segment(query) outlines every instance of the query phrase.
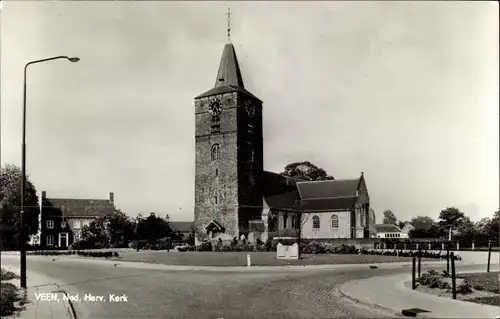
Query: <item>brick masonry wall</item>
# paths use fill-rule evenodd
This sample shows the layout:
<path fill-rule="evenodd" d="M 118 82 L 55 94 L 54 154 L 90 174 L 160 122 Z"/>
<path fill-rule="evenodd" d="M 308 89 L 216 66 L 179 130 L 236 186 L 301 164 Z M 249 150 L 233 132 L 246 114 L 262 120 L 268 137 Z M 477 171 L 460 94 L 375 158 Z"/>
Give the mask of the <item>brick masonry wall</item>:
<path fill-rule="evenodd" d="M 237 156 L 237 136 L 236 132 L 237 124 L 236 117 L 235 94 L 226 94 L 208 98 L 195 100 L 196 133 L 195 196 L 195 234 L 198 240 L 208 239 L 205 226 L 213 219 L 225 227 L 225 231 L 228 235 L 237 236 L 238 187 Z M 211 134 L 211 116 L 208 110 L 209 102 L 214 98 L 220 99 L 222 106 L 222 111 L 220 116 L 221 133 L 216 135 Z M 217 142 L 220 146 L 220 158 L 216 161 L 211 161 L 211 154 L 212 146 Z"/>
<path fill-rule="evenodd" d="M 262 118 L 262 105 L 256 101 L 257 110 L 255 118 L 253 119 L 255 131 L 253 138 L 249 137 L 247 133 L 248 125 L 243 103 L 249 98 L 235 92 L 195 100 L 196 143 L 195 186 L 195 231 L 198 241 L 208 238 L 205 227 L 212 219 L 224 225 L 226 235 L 233 237 L 239 236 L 240 230 L 245 229 L 249 220 L 260 217 L 262 201 L 259 190 L 259 180 L 263 167 Z M 220 134 L 211 134 L 212 117 L 208 110 L 209 102 L 215 98 L 222 102 L 222 110 L 220 117 Z M 212 146 L 216 143 L 220 145 L 220 158 L 216 161 L 211 161 L 211 154 Z M 254 150 L 255 159 L 253 167 L 248 166 L 250 154 L 248 141 Z"/>

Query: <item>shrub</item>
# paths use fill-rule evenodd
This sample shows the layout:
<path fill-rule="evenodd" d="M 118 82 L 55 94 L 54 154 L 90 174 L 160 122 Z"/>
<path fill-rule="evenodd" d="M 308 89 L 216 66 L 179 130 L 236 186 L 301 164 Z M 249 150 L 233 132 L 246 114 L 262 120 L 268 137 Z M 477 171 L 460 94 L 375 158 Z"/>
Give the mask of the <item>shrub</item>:
<path fill-rule="evenodd" d="M 137 249 L 141 249 L 148 244 L 148 241 L 146 240 L 137 240 L 139 241 L 133 240 L 135 241 L 132 241 L 128 244 L 129 248 Z"/>
<path fill-rule="evenodd" d="M 439 288 L 444 289 L 451 289 L 451 288 L 448 282 L 446 281 L 441 281 L 441 283 L 439 287 Z"/>
<path fill-rule="evenodd" d="M 484 290 L 484 287 L 482 285 L 478 284 L 474 284 L 473 288 L 476 290 L 480 291 Z"/>
<path fill-rule="evenodd" d="M 171 249 L 173 248 L 171 244 L 172 242 L 170 238 L 171 237 L 166 237 L 159 239 L 157 244 L 156 247 L 159 250 L 164 250 Z"/>
<path fill-rule="evenodd" d="M 313 254 L 317 254 L 324 253 L 325 251 L 323 246 L 319 243 L 315 241 L 313 241 L 308 244 L 311 253 Z"/>
<path fill-rule="evenodd" d="M 11 283 L 7 283 L 1 282 L 1 287 L 0 314 L 2 318 L 8 316 L 13 315 L 16 310 L 17 310 L 16 303 L 23 300 L 20 295 L 17 287 Z"/>
<path fill-rule="evenodd" d="M 196 251 L 213 251 L 211 243 L 207 241 L 207 242 L 200 243 L 202 244 L 197 246 L 196 247 Z"/>
<path fill-rule="evenodd" d="M 243 250 L 246 252 L 253 252 L 257 251 L 256 246 L 250 243 L 248 243 L 243 246 Z"/>
<path fill-rule="evenodd" d="M 463 280 L 457 287 L 456 289 L 457 293 L 465 294 L 469 294 L 472 293 L 472 287 L 468 281 L 467 280 Z"/>
<path fill-rule="evenodd" d="M 71 250 L 91 249 L 96 249 L 100 247 L 97 247 L 93 238 L 89 237 L 89 238 L 84 239 L 77 241 L 76 241 L 69 246 L 68 249 Z"/>

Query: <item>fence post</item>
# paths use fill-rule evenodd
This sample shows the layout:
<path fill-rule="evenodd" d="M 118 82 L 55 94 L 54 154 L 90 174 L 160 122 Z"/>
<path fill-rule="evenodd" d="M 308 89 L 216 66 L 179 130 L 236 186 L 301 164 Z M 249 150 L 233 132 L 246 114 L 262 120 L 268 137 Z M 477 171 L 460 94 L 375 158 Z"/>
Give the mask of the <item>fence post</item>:
<path fill-rule="evenodd" d="M 422 252 L 420 248 L 419 247 L 418 254 L 418 278 L 420 278 L 421 274 L 421 260 Z"/>
<path fill-rule="evenodd" d="M 448 242 L 447 249 L 447 253 L 446 257 L 447 261 L 447 271 L 449 274 L 450 270 L 450 249 L 449 244 Z"/>
<path fill-rule="evenodd" d="M 487 268 L 487 272 L 490 272 L 490 268 L 491 252 L 492 248 L 491 241 L 489 241 L 488 250 L 488 257 Z"/>
<path fill-rule="evenodd" d="M 455 253 L 451 252 L 451 256 L 452 276 L 452 285 L 453 299 L 456 299 L 456 284 L 455 267 L 455 261 L 454 254 Z"/>
<path fill-rule="evenodd" d="M 412 289 L 415 290 L 416 288 L 416 280 L 415 276 L 416 268 L 416 257 L 413 257 L 412 262 Z"/>

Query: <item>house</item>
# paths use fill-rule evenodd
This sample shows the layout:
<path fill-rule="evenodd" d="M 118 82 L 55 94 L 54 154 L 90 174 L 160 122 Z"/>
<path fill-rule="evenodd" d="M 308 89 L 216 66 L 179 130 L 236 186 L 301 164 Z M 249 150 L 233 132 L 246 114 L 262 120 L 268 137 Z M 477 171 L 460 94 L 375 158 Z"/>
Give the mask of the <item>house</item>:
<path fill-rule="evenodd" d="M 308 181 L 286 177 L 279 174 L 264 170 L 263 101 L 246 89 L 233 44 L 229 41 L 224 46 L 214 86 L 194 98 L 195 135 L 194 230 L 197 244 L 206 240 L 259 239 L 264 240 L 270 236 L 296 236 L 298 229 L 302 229 L 302 237 L 311 239 L 334 238 L 361 239 L 376 237 L 374 212 L 370 210 L 370 201 L 363 173 L 357 178 L 337 180 Z M 297 219 L 302 214 L 302 220 Z"/>
<path fill-rule="evenodd" d="M 268 233 L 280 237 L 296 237 L 300 228 L 302 239 L 331 239 L 335 238 L 350 239 L 370 238 L 374 237 L 373 227 L 374 211 L 370 217 L 369 198 L 363 173 L 359 178 L 315 181 L 294 181 L 295 189 L 288 191 L 264 197 L 264 208 L 262 212 L 262 219 L 267 225 L 266 229 Z"/>
<path fill-rule="evenodd" d="M 79 238 L 82 227 L 88 225 L 94 220 L 100 217 L 116 212 L 114 204 L 114 193 L 109 193 L 109 198 L 105 199 L 79 199 L 57 198 L 51 198 L 47 197 L 46 191 L 42 191 L 42 195 L 40 219 L 40 247 L 45 248 L 55 247 L 62 248 L 66 248 Z"/>
<path fill-rule="evenodd" d="M 404 233 L 398 226 L 391 224 L 377 224 L 375 225 L 376 233 L 376 237 L 379 238 L 409 238 L 408 233 Z"/>
<path fill-rule="evenodd" d="M 177 236 L 178 233 L 183 240 L 188 240 L 193 234 L 193 222 L 185 221 L 171 221 L 170 220 L 169 225 L 172 230 Z"/>
<path fill-rule="evenodd" d="M 407 222 L 406 221 L 404 225 L 401 229 L 401 232 L 405 234 L 408 234 L 409 236 L 410 231 L 414 230 L 415 228 L 411 223 Z"/>

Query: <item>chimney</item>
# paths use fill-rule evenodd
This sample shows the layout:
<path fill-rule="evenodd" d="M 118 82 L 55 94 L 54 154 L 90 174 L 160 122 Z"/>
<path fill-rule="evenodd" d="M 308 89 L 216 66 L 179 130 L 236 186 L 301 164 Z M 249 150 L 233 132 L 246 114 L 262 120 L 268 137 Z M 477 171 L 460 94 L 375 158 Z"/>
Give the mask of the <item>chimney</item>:
<path fill-rule="evenodd" d="M 46 191 L 42 191 L 41 194 L 42 200 L 45 200 L 46 198 Z"/>
<path fill-rule="evenodd" d="M 362 178 L 364 175 L 364 173 L 362 171 L 361 174 Z"/>
<path fill-rule="evenodd" d="M 111 192 L 109 194 L 109 200 L 113 205 L 114 203 L 114 194 L 115 193 Z"/>

